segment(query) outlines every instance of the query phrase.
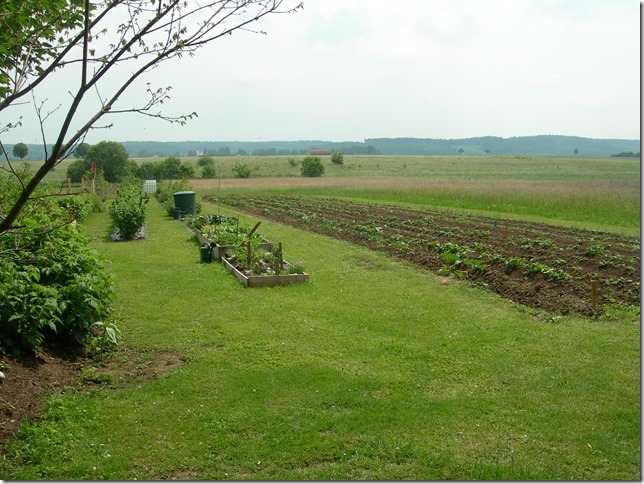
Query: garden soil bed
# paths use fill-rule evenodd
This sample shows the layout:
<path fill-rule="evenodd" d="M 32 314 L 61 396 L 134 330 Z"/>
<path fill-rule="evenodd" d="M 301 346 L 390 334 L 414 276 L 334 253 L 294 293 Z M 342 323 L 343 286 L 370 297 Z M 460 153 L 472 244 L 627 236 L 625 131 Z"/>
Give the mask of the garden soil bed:
<path fill-rule="evenodd" d="M 261 275 L 246 274 L 240 270 L 225 258 L 221 258 L 225 266 L 245 287 L 268 287 L 294 285 L 306 283 L 308 280 L 308 274 L 304 273 L 298 274 L 287 274 Z M 285 263 L 288 267 L 288 263 Z"/>
<path fill-rule="evenodd" d="M 433 272 L 469 280 L 520 304 L 558 314 L 575 314 L 591 315 L 601 313 L 607 305 L 640 306 L 640 240 L 634 237 L 517 220 L 501 220 L 446 211 L 419 210 L 394 206 L 351 202 L 345 200 L 296 197 L 223 197 L 217 200 L 207 198 L 203 200 L 226 204 L 248 213 L 313 232 L 331 236 L 387 253 L 399 259 L 412 262 Z"/>
<path fill-rule="evenodd" d="M 39 348 L 35 355 L 15 357 L 0 356 L 0 367 L 6 378 L 0 388 L 0 455 L 5 451 L 7 440 L 13 437 L 26 418 L 36 419 L 48 397 L 62 392 L 68 388 L 90 388 L 97 385 L 115 387 L 135 383 L 139 384 L 153 379 L 161 373 L 169 371 L 181 364 L 180 358 L 175 355 L 162 353 L 140 357 L 133 355 L 127 347 L 121 346 L 118 353 L 108 361 L 96 366 L 88 357 L 85 351 L 81 347 L 53 348 Z M 100 376 L 96 381 L 92 380 L 91 375 Z M 87 371 L 87 377 L 83 377 L 83 370 Z"/>

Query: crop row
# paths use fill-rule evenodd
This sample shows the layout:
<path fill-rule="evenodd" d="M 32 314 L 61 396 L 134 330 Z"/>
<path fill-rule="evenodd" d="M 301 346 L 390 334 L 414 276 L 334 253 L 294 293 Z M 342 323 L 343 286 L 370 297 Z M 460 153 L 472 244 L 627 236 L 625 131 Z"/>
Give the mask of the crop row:
<path fill-rule="evenodd" d="M 409 260 L 438 273 L 479 282 L 509 298 L 527 305 L 560 313 L 577 312 L 587 314 L 599 312 L 602 304 L 639 304 L 640 246 L 638 239 L 611 234 L 512 220 L 502 220 L 441 211 L 417 210 L 394 206 L 348 202 L 343 200 L 295 197 L 225 197 L 219 201 L 251 213 L 316 232 L 331 235 Z M 598 299 L 591 298 L 591 285 L 600 286 Z"/>

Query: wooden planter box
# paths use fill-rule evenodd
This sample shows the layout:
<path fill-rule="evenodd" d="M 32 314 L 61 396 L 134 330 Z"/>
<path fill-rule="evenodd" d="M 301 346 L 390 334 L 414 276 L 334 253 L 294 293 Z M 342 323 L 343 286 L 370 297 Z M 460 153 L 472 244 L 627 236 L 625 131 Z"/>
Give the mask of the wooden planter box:
<path fill-rule="evenodd" d="M 224 264 L 245 287 L 259 287 L 282 286 L 306 283 L 309 277 L 307 273 L 299 274 L 262 275 L 255 275 L 247 276 L 238 270 L 224 258 L 221 258 Z"/>
<path fill-rule="evenodd" d="M 207 244 L 212 247 L 213 253 L 213 259 L 218 261 L 225 257 L 229 250 L 233 250 L 237 247 L 234 245 L 220 245 L 212 241 L 199 232 L 195 230 L 194 232 L 200 244 L 200 245 Z M 272 243 L 270 242 L 259 243 L 259 247 L 266 251 L 272 251 Z"/>

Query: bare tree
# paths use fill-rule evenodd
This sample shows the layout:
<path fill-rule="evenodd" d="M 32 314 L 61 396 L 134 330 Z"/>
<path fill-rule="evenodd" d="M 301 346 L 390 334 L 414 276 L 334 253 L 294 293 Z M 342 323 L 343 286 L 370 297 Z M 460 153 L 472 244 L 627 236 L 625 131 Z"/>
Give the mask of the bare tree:
<path fill-rule="evenodd" d="M 303 4 L 284 6 L 288 0 L 8 0 L 7 6 L 0 7 L 0 48 L 0 136 L 20 124 L 20 119 L 9 122 L 11 108 L 26 102 L 33 102 L 41 128 L 45 159 L 30 180 L 20 180 L 22 188 L 18 197 L 6 213 L 0 213 L 0 234 L 12 230 L 18 217 L 35 190 L 49 172 L 81 144 L 90 129 L 110 127 L 109 123 L 99 125 L 107 116 L 124 113 L 135 113 L 182 124 L 197 115 L 193 113 L 173 117 L 160 112 L 160 106 L 168 100 L 171 87 L 157 87 L 147 84 L 145 100 L 138 106 L 123 108 L 117 103 L 134 82 L 162 63 L 186 55 L 193 56 L 200 47 L 239 30 L 262 33 L 253 27 L 257 21 L 269 14 L 293 13 L 303 8 Z M 76 79 L 76 87 L 60 99 L 61 105 L 47 111 L 44 101 L 38 104 L 34 95 L 47 81 L 52 81 L 61 70 L 72 72 Z M 44 125 L 55 110 L 62 115 L 62 123 L 56 128 L 51 144 L 46 138 Z M 7 170 L 17 177 L 17 173 L 8 162 Z M 3 35 L 13 37 L 3 43 Z M 80 115 L 90 107 L 90 115 Z"/>

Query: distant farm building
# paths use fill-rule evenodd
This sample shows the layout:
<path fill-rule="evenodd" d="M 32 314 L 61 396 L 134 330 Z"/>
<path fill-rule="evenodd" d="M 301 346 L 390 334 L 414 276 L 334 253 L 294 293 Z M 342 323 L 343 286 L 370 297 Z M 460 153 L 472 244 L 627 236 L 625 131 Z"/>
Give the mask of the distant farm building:
<path fill-rule="evenodd" d="M 332 153 L 332 151 L 331 150 L 321 149 L 309 149 L 311 150 L 307 150 L 307 154 L 310 155 L 331 155 Z"/>

